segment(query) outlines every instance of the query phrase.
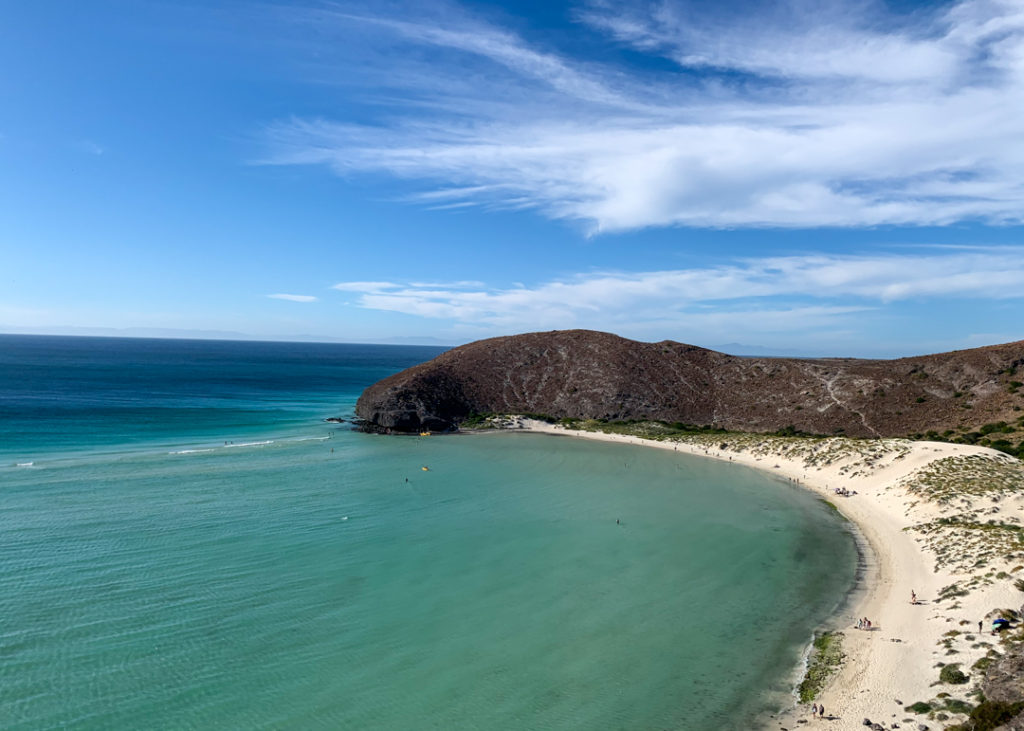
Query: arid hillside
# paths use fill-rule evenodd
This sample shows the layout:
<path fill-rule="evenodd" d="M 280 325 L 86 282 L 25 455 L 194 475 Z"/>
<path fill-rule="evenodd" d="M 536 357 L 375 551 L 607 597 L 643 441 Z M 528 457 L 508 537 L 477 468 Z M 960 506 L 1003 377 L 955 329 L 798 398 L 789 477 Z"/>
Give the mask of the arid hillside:
<path fill-rule="evenodd" d="M 537 413 L 551 416 L 615 420 L 650 419 L 743 431 L 767 432 L 790 428 L 813 434 L 860 436 L 902 436 L 932 433 L 954 437 L 977 431 L 987 424 L 984 437 L 1017 444 L 1024 436 L 1019 430 L 1024 407 L 1024 342 L 893 360 L 760 358 L 738 357 L 670 341 L 643 343 L 596 331 L 574 330 L 526 334 L 478 341 L 451 350 L 430 361 L 383 380 L 364 391 L 355 410 L 367 429 L 390 432 L 450 431 L 473 413 Z"/>

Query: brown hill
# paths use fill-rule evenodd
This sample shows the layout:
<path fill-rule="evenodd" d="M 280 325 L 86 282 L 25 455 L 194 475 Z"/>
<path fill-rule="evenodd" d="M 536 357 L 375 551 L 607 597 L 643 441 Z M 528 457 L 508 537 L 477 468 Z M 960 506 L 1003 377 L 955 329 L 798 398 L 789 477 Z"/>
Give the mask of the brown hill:
<path fill-rule="evenodd" d="M 371 385 L 360 397 L 355 411 L 369 429 L 388 432 L 449 431 L 473 413 L 540 413 L 558 417 L 595 418 L 613 420 L 651 419 L 763 433 L 791 427 L 807 433 L 858 436 L 903 436 L 930 431 L 967 431 L 994 422 L 1017 423 L 1024 405 L 1024 341 L 942 354 L 887 360 L 738 357 L 675 342 L 643 343 L 600 332 L 573 330 L 526 334 L 478 341 L 446 352 L 434 359 Z"/>

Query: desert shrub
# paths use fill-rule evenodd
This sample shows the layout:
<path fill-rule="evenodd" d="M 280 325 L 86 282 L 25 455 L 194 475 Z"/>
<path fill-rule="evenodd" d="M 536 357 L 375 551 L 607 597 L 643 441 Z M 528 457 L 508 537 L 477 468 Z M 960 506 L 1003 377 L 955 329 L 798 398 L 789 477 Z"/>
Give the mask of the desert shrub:
<path fill-rule="evenodd" d="M 962 700 L 956 699 L 950 699 L 945 704 L 944 709 L 950 712 L 961 714 L 969 714 L 973 707 L 968 703 Z"/>
<path fill-rule="evenodd" d="M 959 670 L 959 663 L 946 665 L 941 669 L 939 677 L 940 682 L 951 684 L 964 684 L 968 682 L 968 676 Z"/>
<path fill-rule="evenodd" d="M 1024 702 L 1010 703 L 991 701 L 983 701 L 970 712 L 969 720 L 963 724 L 948 727 L 947 731 L 991 731 L 1005 724 L 1014 718 L 1024 710 Z"/>

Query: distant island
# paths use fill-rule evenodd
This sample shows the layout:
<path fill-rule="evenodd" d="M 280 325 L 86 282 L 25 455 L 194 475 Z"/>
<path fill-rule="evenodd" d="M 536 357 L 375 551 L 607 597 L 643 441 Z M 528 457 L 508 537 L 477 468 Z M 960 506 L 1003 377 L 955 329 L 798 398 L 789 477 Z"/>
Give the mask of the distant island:
<path fill-rule="evenodd" d="M 786 430 L 796 433 L 861 437 L 912 437 L 978 443 L 1015 454 L 1024 438 L 1024 341 L 946 353 L 889 360 L 739 357 L 671 341 L 644 343 L 596 331 L 570 330 L 517 335 L 483 340 L 452 349 L 434 359 L 374 384 L 360 398 L 355 411 L 367 429 L 388 432 L 452 431 L 476 415 L 508 413 L 542 414 L 556 419 L 653 420 L 735 431 L 768 433 Z"/>

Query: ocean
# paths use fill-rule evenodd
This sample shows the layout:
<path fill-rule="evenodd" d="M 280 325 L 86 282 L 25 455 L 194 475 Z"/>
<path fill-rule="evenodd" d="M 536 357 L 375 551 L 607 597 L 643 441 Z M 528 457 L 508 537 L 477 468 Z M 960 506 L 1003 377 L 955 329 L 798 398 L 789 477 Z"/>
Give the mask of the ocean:
<path fill-rule="evenodd" d="M 739 729 L 788 701 L 794 674 L 813 631 L 832 616 L 854 582 L 857 558 L 853 537 L 832 509 L 805 490 L 745 467 L 640 447 L 509 432 L 408 438 L 367 435 L 323 419 L 351 416 L 360 391 L 378 379 L 438 354 L 433 347 L 0 336 L 0 727 L 7 729 Z"/>

